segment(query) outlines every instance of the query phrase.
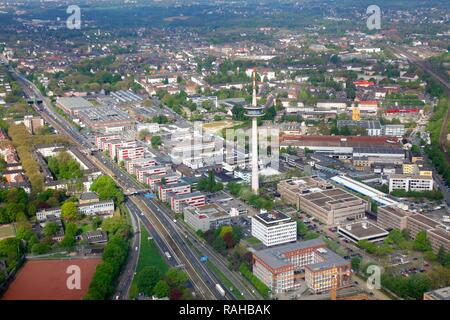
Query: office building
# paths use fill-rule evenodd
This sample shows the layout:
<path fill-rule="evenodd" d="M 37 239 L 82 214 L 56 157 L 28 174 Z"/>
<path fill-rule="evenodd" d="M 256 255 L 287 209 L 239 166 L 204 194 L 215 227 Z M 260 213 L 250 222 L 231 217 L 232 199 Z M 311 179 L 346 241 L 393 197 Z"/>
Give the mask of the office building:
<path fill-rule="evenodd" d="M 382 228 L 388 230 L 396 229 L 399 230 L 403 230 L 407 228 L 407 219 L 411 214 L 410 212 L 399 208 L 395 206 L 384 206 L 378 207 L 377 218 L 377 224 Z"/>
<path fill-rule="evenodd" d="M 297 223 L 288 216 L 278 211 L 272 211 L 270 212 L 262 213 L 254 216 L 250 219 L 252 220 L 251 231 L 252 235 L 261 241 L 267 247 L 273 246 L 295 241 L 297 240 Z"/>
<path fill-rule="evenodd" d="M 336 290 L 350 285 L 350 263 L 327 249 L 325 243 L 319 238 L 300 242 L 294 242 L 257 251 L 253 253 L 253 274 L 267 286 L 271 289 L 272 294 L 278 294 L 301 287 L 304 278 L 309 289 L 317 293 L 331 289 L 331 277 L 337 277 Z"/>
<path fill-rule="evenodd" d="M 368 202 L 346 191 L 339 189 L 330 189 L 328 190 L 306 193 L 299 195 L 298 209 L 299 209 L 328 225 L 338 225 L 348 223 L 351 221 L 359 220 L 365 217 L 365 211 L 368 210 Z"/>
<path fill-rule="evenodd" d="M 189 225 L 195 230 L 200 230 L 204 232 L 209 230 L 218 228 L 223 225 L 227 225 L 231 224 L 231 215 L 222 208 L 216 204 L 207 204 L 202 206 L 196 207 L 188 206 L 183 209 L 184 221 Z"/>
<path fill-rule="evenodd" d="M 407 175 L 398 174 L 394 174 L 389 176 L 389 192 L 398 189 L 408 191 L 419 191 L 417 192 L 426 191 L 432 191 L 434 185 L 432 176 Z"/>
<path fill-rule="evenodd" d="M 385 230 L 377 226 L 370 222 L 366 221 L 358 221 L 360 222 L 350 223 L 343 226 L 338 226 L 338 234 L 343 236 L 345 238 L 354 243 L 365 240 L 371 242 L 378 242 L 382 241 L 387 237 L 389 233 Z"/>

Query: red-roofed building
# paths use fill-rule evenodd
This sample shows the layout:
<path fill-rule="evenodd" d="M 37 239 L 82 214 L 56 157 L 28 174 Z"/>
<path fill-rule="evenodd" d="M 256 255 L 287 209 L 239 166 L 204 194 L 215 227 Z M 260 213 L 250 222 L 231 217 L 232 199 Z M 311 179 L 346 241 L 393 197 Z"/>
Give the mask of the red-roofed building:
<path fill-rule="evenodd" d="M 375 83 L 371 81 L 362 80 L 360 81 L 356 81 L 352 83 L 357 87 L 367 87 L 374 86 L 375 84 Z"/>

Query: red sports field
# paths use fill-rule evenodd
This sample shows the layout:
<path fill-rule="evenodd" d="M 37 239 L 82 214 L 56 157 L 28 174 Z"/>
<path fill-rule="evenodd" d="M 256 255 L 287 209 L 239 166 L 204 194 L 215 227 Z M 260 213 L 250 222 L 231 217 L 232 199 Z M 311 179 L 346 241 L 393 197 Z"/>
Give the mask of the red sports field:
<path fill-rule="evenodd" d="M 96 266 L 101 263 L 101 259 L 73 259 L 68 260 L 28 260 L 20 270 L 2 298 L 4 300 L 81 300 L 88 290 L 88 287 L 95 271 Z M 67 285 L 67 280 L 74 275 L 74 271 L 67 273 L 69 266 L 78 266 L 80 271 L 80 281 L 81 287 L 70 290 Z"/>

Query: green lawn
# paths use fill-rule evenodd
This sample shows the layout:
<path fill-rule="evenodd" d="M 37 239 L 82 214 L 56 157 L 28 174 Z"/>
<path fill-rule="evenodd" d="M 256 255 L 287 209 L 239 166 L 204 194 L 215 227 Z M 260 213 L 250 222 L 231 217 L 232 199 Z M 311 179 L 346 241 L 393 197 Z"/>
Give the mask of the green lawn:
<path fill-rule="evenodd" d="M 0 226 L 0 240 L 8 238 L 15 237 L 16 233 L 15 229 L 13 224 L 7 224 L 9 225 L 4 225 Z"/>
<path fill-rule="evenodd" d="M 246 238 L 243 240 L 245 241 L 251 245 L 257 245 L 261 244 L 261 241 L 255 237 L 253 236 Z"/>
<path fill-rule="evenodd" d="M 148 266 L 153 266 L 157 268 L 163 275 L 167 272 L 169 268 L 167 264 L 163 258 L 158 248 L 153 240 L 148 240 L 149 235 L 145 227 L 141 225 L 141 242 L 138 263 L 136 269 L 136 275 L 144 268 Z M 131 286 L 129 294 L 131 299 L 136 298 L 138 294 L 138 290 L 136 284 L 135 278 L 134 278 Z"/>

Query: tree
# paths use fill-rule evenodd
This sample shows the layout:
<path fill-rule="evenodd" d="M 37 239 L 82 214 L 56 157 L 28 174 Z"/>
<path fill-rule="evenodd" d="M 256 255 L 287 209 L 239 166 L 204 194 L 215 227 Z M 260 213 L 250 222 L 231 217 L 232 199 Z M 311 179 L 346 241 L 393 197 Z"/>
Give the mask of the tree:
<path fill-rule="evenodd" d="M 62 218 L 66 221 L 73 221 L 79 219 L 79 214 L 78 216 L 77 208 L 75 203 L 71 201 L 66 201 L 61 207 L 61 214 Z"/>
<path fill-rule="evenodd" d="M 104 175 L 99 177 L 92 183 L 91 187 L 91 191 L 96 191 L 99 196 L 100 200 L 109 200 L 113 199 L 117 205 L 118 204 L 122 203 L 124 199 L 124 195 L 120 189 L 116 185 L 113 179 L 109 176 Z"/>
<path fill-rule="evenodd" d="M 142 129 L 144 130 L 139 131 L 139 138 L 140 140 L 144 140 L 150 133 L 147 129 Z"/>
<path fill-rule="evenodd" d="M 180 300 L 182 296 L 183 293 L 181 289 L 177 288 L 172 288 L 170 291 L 169 295 L 169 299 L 172 300 Z"/>
<path fill-rule="evenodd" d="M 222 237 L 218 237 L 213 241 L 212 245 L 214 249 L 220 253 L 222 253 L 224 252 L 226 248 L 226 244 L 223 238 Z"/>
<path fill-rule="evenodd" d="M 439 249 L 437 254 L 437 258 L 438 262 L 442 264 L 443 266 L 445 263 L 446 253 L 444 247 L 441 245 Z"/>
<path fill-rule="evenodd" d="M 58 232 L 59 228 L 59 227 L 57 223 L 52 221 L 47 221 L 44 227 L 44 234 L 46 237 L 50 237 L 54 235 Z"/>
<path fill-rule="evenodd" d="M 42 243 L 37 243 L 32 246 L 31 251 L 34 254 L 41 255 L 39 254 L 44 254 L 50 251 L 51 248 L 50 245 L 40 242 Z"/>
<path fill-rule="evenodd" d="M 188 281 L 188 277 L 185 272 L 176 268 L 171 268 L 167 271 L 166 275 L 166 279 L 169 286 L 173 288 L 177 287 L 181 287 L 185 286 L 186 282 Z"/>
<path fill-rule="evenodd" d="M 170 288 L 166 281 L 162 280 L 161 280 L 157 282 L 153 289 L 153 294 L 158 298 L 164 298 L 169 296 Z"/>
<path fill-rule="evenodd" d="M 357 256 L 356 256 L 351 259 L 351 264 L 352 268 L 355 272 L 360 269 L 361 263 L 361 258 Z"/>
<path fill-rule="evenodd" d="M 152 147 L 157 148 L 161 145 L 162 141 L 161 143 L 161 137 L 159 136 L 153 136 L 151 139 L 151 143 Z"/>
<path fill-rule="evenodd" d="M 107 233 L 109 237 L 116 235 L 127 238 L 129 234 L 130 230 L 130 226 L 128 225 L 126 220 L 124 217 L 120 216 L 115 216 L 104 219 L 101 225 L 102 230 L 106 232 Z"/>
<path fill-rule="evenodd" d="M 431 249 L 431 244 L 427 237 L 427 235 L 425 231 L 421 231 L 416 235 L 416 239 L 414 240 L 413 247 L 416 250 L 424 252 L 426 251 L 430 251 Z"/>
<path fill-rule="evenodd" d="M 78 228 L 76 224 L 72 222 L 67 222 L 65 228 L 65 235 L 63 239 L 60 244 L 63 248 L 71 249 L 75 246 L 76 242 L 75 237 L 78 230 Z"/>
<path fill-rule="evenodd" d="M 137 282 L 137 286 L 140 292 L 144 293 L 147 296 L 152 296 L 154 289 L 155 285 L 157 284 L 161 277 L 161 275 L 159 271 L 156 267 L 150 266 L 144 268 L 138 273 L 136 281 Z"/>

